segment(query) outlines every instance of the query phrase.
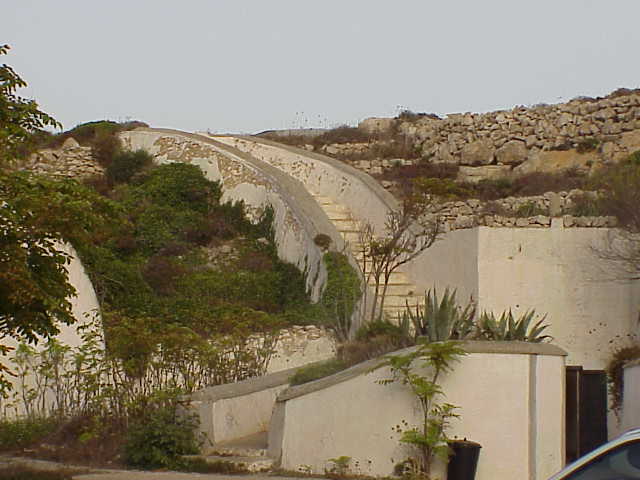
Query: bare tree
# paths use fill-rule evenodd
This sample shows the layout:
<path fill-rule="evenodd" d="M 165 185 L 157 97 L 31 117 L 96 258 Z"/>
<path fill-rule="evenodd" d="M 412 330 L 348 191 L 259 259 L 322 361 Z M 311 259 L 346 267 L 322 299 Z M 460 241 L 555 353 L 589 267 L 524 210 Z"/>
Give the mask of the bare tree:
<path fill-rule="evenodd" d="M 635 280 L 640 279 L 640 151 L 633 154 L 627 159 L 609 170 L 601 179 L 601 194 L 600 202 L 603 213 L 615 216 L 618 220 L 619 228 L 609 234 L 606 249 L 599 249 L 598 254 L 603 258 L 614 261 L 622 277 Z"/>
<path fill-rule="evenodd" d="M 358 247 L 361 255 L 361 261 L 366 284 L 374 287 L 370 321 L 378 320 L 382 318 L 389 284 L 392 274 L 402 266 L 411 261 L 434 244 L 441 232 L 439 217 L 430 213 L 432 205 L 431 199 L 421 199 L 411 198 L 404 201 L 400 209 L 389 211 L 385 225 L 384 232 L 378 233 L 370 223 L 363 224 L 360 230 Z M 365 302 L 367 291 L 365 287 Z"/>

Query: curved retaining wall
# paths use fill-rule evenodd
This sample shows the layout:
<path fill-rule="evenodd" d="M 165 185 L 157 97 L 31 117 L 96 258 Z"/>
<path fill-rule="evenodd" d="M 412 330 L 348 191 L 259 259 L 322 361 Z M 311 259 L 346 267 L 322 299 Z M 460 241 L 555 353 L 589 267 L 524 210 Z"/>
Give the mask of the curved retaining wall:
<path fill-rule="evenodd" d="M 221 181 L 223 186 L 223 200 L 243 200 L 249 213 L 257 217 L 266 206 L 271 205 L 275 212 L 274 227 L 279 257 L 293 264 L 306 273 L 307 285 L 313 299 L 317 301 L 326 279 L 326 270 L 322 261 L 322 252 L 314 242 L 315 236 L 320 233 L 329 234 L 337 248 L 342 248 L 344 242 L 332 223 L 303 186 L 279 170 L 247 154 L 204 136 L 166 129 L 141 128 L 119 134 L 127 147 L 134 150 L 143 149 L 152 154 L 157 162 L 184 162 L 198 165 L 210 180 Z"/>
<path fill-rule="evenodd" d="M 551 345 L 514 342 L 466 342 L 464 348 L 469 354 L 454 366 L 454 370 L 442 377 L 441 384 L 447 401 L 459 407 L 460 418 L 454 419 L 448 433 L 451 437 L 466 438 L 482 444 L 476 480 L 512 479 L 546 479 L 564 465 L 564 438 L 565 352 Z M 336 375 L 307 384 L 289 388 L 279 395 L 269 430 L 269 455 L 280 460 L 281 467 L 290 471 L 310 466 L 314 473 L 322 473 L 330 464 L 329 459 L 344 456 L 351 456 L 351 472 L 368 475 L 387 476 L 392 474 L 394 465 L 406 459 L 410 452 L 401 444 L 396 429 L 404 421 L 411 426 L 420 424 L 420 412 L 416 400 L 405 386 L 399 384 L 379 385 L 378 381 L 391 377 L 387 368 L 370 372 L 380 359 L 363 363 Z"/>
<path fill-rule="evenodd" d="M 195 413 L 199 421 L 199 432 L 204 442 L 203 449 L 205 453 L 218 443 L 231 441 L 257 433 L 267 431 L 277 396 L 288 387 L 290 379 L 298 369 L 292 368 L 263 376 L 235 383 L 215 386 L 198 391 L 188 397 L 188 408 L 191 413 Z"/>
<path fill-rule="evenodd" d="M 76 323 L 72 325 L 58 324 L 59 333 L 55 338 L 60 343 L 73 348 L 78 347 L 83 343 L 78 331 L 78 327 L 85 325 L 96 315 L 100 315 L 99 303 L 91 282 L 75 250 L 69 244 L 60 248 L 71 255 L 71 261 L 66 266 L 69 282 L 76 290 L 76 296 L 69 298 Z M 12 397 L 20 399 L 23 391 L 20 377 L 6 376 L 7 380 L 14 386 L 10 398 L 1 401 L 2 410 L 0 416 L 5 415 L 10 416 L 21 415 L 25 412 L 21 401 L 14 402 Z M 4 345 L 14 348 L 18 347 L 18 342 L 12 337 L 6 337 L 1 341 Z M 15 364 L 5 357 L 1 362 L 12 371 L 16 372 Z M 31 388 L 36 386 L 33 376 L 27 376 L 24 386 Z M 39 351 L 45 349 L 45 344 L 42 340 L 34 347 Z M 54 397 L 47 395 L 48 400 Z M 10 359 L 14 353 L 9 353 Z"/>
<path fill-rule="evenodd" d="M 397 200 L 372 177 L 344 163 L 326 156 L 260 138 L 250 137 L 216 136 L 215 139 L 246 152 L 281 170 L 301 182 L 307 190 L 331 198 L 337 203 L 349 208 L 356 221 L 369 222 L 377 229 L 383 230 L 389 210 L 397 207 Z"/>

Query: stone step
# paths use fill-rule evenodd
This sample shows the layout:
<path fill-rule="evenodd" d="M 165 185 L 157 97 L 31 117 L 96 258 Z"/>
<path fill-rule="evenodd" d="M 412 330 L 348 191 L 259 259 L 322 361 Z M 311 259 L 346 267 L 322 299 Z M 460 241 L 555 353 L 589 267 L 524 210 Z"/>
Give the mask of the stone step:
<path fill-rule="evenodd" d="M 338 218 L 334 216 L 329 215 L 329 221 L 330 219 L 339 231 L 343 230 L 348 230 L 356 232 L 361 231 L 357 223 L 352 220 L 351 215 L 347 214 L 342 218 Z"/>
<path fill-rule="evenodd" d="M 419 296 L 413 295 L 391 295 L 387 293 L 385 297 L 385 306 L 393 307 L 392 306 L 406 307 L 408 303 L 410 308 L 415 308 L 416 305 L 422 304 L 423 298 Z"/>
<path fill-rule="evenodd" d="M 409 285 L 414 286 L 410 281 L 405 273 L 401 271 L 395 271 L 391 273 L 389 278 L 388 285 Z M 375 285 L 375 282 L 373 278 L 369 278 L 369 283 Z M 370 271 L 369 266 L 368 264 L 365 273 L 365 277 Z M 384 284 L 384 276 L 381 276 L 380 281 L 381 285 Z M 359 262 L 360 266 L 362 270 L 362 264 Z"/>
<path fill-rule="evenodd" d="M 222 456 L 255 457 L 266 456 L 268 441 L 268 433 L 266 432 L 259 432 L 243 437 L 223 442 L 218 442 L 204 451 L 205 455 Z"/>
<path fill-rule="evenodd" d="M 182 458 L 193 460 L 202 460 L 211 465 L 216 466 L 220 473 L 263 473 L 270 472 L 273 467 L 274 463 L 272 458 L 261 456 L 230 456 L 208 455 L 189 455 Z"/>
<path fill-rule="evenodd" d="M 421 298 L 424 300 L 423 295 L 416 292 L 416 288 L 414 284 L 404 283 L 402 284 L 387 284 L 387 295 L 392 295 L 415 296 Z M 375 288 L 375 282 L 369 284 L 372 293 Z M 379 291 L 382 292 L 384 285 L 380 285 Z"/>

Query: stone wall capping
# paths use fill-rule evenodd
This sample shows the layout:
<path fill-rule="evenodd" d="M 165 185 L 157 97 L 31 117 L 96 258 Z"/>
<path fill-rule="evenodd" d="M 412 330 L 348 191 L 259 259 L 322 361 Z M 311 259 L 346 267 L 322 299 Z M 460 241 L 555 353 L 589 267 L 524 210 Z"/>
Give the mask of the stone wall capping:
<path fill-rule="evenodd" d="M 553 344 L 513 341 L 464 341 L 461 346 L 469 354 L 477 353 L 490 354 L 518 354 L 560 356 L 567 357 L 567 352 Z M 379 357 L 356 365 L 333 375 L 300 385 L 290 387 L 282 392 L 277 398 L 277 402 L 281 402 L 325 389 L 371 371 L 381 363 L 384 357 Z M 415 350 L 416 347 L 411 347 L 389 354 L 403 354 Z"/>

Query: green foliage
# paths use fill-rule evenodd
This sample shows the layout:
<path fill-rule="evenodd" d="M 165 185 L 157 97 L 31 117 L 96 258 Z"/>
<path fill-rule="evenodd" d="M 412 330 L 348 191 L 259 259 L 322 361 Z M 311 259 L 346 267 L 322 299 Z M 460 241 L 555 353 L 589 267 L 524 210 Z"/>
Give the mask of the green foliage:
<path fill-rule="evenodd" d="M 594 138 L 586 138 L 581 140 L 577 143 L 576 150 L 579 153 L 585 153 L 597 150 L 601 143 L 600 139 Z"/>
<path fill-rule="evenodd" d="M 623 228 L 632 233 L 640 232 L 640 198 L 640 150 L 632 154 L 626 159 L 608 170 L 599 179 L 599 186 L 603 193 L 601 200 L 603 210 L 610 215 L 616 216 Z"/>
<path fill-rule="evenodd" d="M 113 183 L 121 183 L 130 181 L 133 176 L 152 164 L 152 156 L 144 150 L 139 150 L 135 151 L 122 151 L 113 156 L 109 164 L 106 169 L 105 174 L 108 180 Z"/>
<path fill-rule="evenodd" d="M 475 306 L 471 300 L 464 309 L 457 305 L 456 296 L 456 291 L 450 292 L 447 287 L 441 300 L 438 299 L 436 288 L 425 293 L 424 308 L 417 304 L 413 310 L 408 305 L 401 318 L 405 321 L 409 320 L 414 327 L 415 335 L 425 337 L 427 341 L 432 342 L 469 338 L 474 332 Z"/>
<path fill-rule="evenodd" d="M 349 366 L 344 362 L 336 357 L 328 360 L 307 365 L 299 368 L 290 380 L 290 385 L 298 385 L 320 379 L 337 373 L 347 368 Z"/>
<path fill-rule="evenodd" d="M 624 379 L 624 365 L 632 361 L 640 359 L 640 345 L 630 345 L 619 347 L 614 350 L 606 368 L 607 378 L 609 385 L 609 392 L 612 398 L 611 407 L 615 414 L 619 417 L 620 412 L 623 405 Z"/>
<path fill-rule="evenodd" d="M 446 201 L 455 200 L 462 198 L 467 198 L 472 195 L 471 190 L 449 178 L 430 178 L 421 177 L 414 179 L 413 184 L 415 190 L 420 193 L 436 196 Z"/>
<path fill-rule="evenodd" d="M 527 202 L 519 206 L 515 212 L 515 216 L 520 218 L 524 218 L 531 217 L 539 215 L 548 215 L 548 210 L 539 206 L 536 202 L 532 201 Z"/>
<path fill-rule="evenodd" d="M 0 167 L 4 167 L 19 155 L 20 149 L 30 138 L 33 133 L 45 127 L 61 127 L 60 123 L 47 114 L 39 110 L 36 101 L 17 96 L 15 91 L 28 85 L 8 64 L 1 64 L 0 69 Z M 7 55 L 10 49 L 9 45 L 0 45 L 0 55 Z"/>
<path fill-rule="evenodd" d="M 585 193 L 584 194 L 576 195 L 571 198 L 572 205 L 568 212 L 570 214 L 574 216 L 600 216 L 606 213 L 601 200 L 596 196 Z"/>
<path fill-rule="evenodd" d="M 57 423 L 53 418 L 37 417 L 24 417 L 26 418 L 0 419 L 0 451 L 13 451 L 25 448 L 44 438 L 56 428 Z"/>
<path fill-rule="evenodd" d="M 57 333 L 57 322 L 71 324 L 74 320 L 68 298 L 74 294 L 75 290 L 68 280 L 68 275 L 65 267 L 70 260 L 70 256 L 63 248 L 65 241 L 80 245 L 89 243 L 93 230 L 100 227 L 108 228 L 107 220 L 118 210 L 114 204 L 72 180 L 51 180 L 21 172 L 0 172 L 0 222 L 2 233 L 0 244 L 0 336 L 11 336 L 34 343 L 40 335 L 46 338 Z"/>
<path fill-rule="evenodd" d="M 327 250 L 328 250 L 332 242 L 332 238 L 325 234 L 319 234 L 314 237 L 314 243 L 322 249 L 326 251 Z"/>
<path fill-rule="evenodd" d="M 176 405 L 162 406 L 148 410 L 130 426 L 127 432 L 124 453 L 125 462 L 130 466 L 148 469 L 157 468 L 171 468 L 178 464 L 181 456 L 198 453 L 199 447 L 195 431 L 197 424 L 194 419 L 176 415 Z"/>
<path fill-rule="evenodd" d="M 415 464 L 419 467 L 419 472 L 429 477 L 434 459 L 438 457 L 447 460 L 449 455 L 446 432 L 450 419 L 458 416 L 455 412 L 456 406 L 438 401 L 444 394 L 439 384 L 440 376 L 452 370 L 453 364 L 466 354 L 457 341 L 428 343 L 425 339 L 420 339 L 417 348 L 405 354 L 388 356 L 375 368 L 389 367 L 392 377 L 379 382 L 384 385 L 396 382 L 408 387 L 420 404 L 422 419 L 420 426 L 400 431 L 401 435 L 400 441 L 413 447 L 420 455 Z"/>
<path fill-rule="evenodd" d="M 73 138 L 82 145 L 91 147 L 93 157 L 104 167 L 108 167 L 114 158 L 122 152 L 122 146 L 117 134 L 120 132 L 147 125 L 143 122 L 135 121 L 120 123 L 104 120 L 99 121 L 94 121 L 81 124 L 66 132 L 56 135 L 36 139 L 38 148 L 55 148 L 60 146 L 68 138 Z"/>
<path fill-rule="evenodd" d="M 328 461 L 330 464 L 329 468 L 324 473 L 331 478 L 342 478 L 348 475 L 352 458 L 349 456 L 341 456 L 334 458 L 330 458 Z"/>
<path fill-rule="evenodd" d="M 259 332 L 283 326 L 283 322 L 300 323 L 310 310 L 304 275 L 294 266 L 280 261 L 273 243 L 273 209 L 266 208 L 255 225 L 246 218 L 243 203 L 220 203 L 221 191 L 219 183 L 208 181 L 197 166 L 177 163 L 148 168 L 142 175 L 134 175 L 133 183 L 123 183 L 112 192 L 122 213 L 112 231 L 95 235 L 94 242 L 79 250 L 105 312 L 116 314 L 116 318 L 155 318 L 158 324 L 176 324 L 186 326 L 205 336 L 237 334 L 243 339 L 253 332 Z M 232 258 L 215 254 L 216 264 L 212 263 L 215 247 L 224 241 L 238 254 Z"/>
<path fill-rule="evenodd" d="M 549 326 L 543 322 L 546 320 L 546 315 L 533 324 L 536 314 L 534 309 L 526 311 L 516 320 L 511 310 L 503 312 L 498 320 L 493 313 L 483 312 L 478 321 L 479 334 L 481 338 L 487 340 L 510 341 L 522 341 L 538 343 L 552 339 L 551 336 L 541 334 Z"/>
<path fill-rule="evenodd" d="M 328 252 L 322 257 L 327 270 L 327 279 L 320 303 L 324 311 L 327 325 L 334 329 L 339 339 L 344 340 L 348 338 L 351 327 L 351 320 L 353 313 L 359 302 L 362 291 L 358 275 L 350 264 L 347 257 L 343 254 L 336 252 Z"/>

